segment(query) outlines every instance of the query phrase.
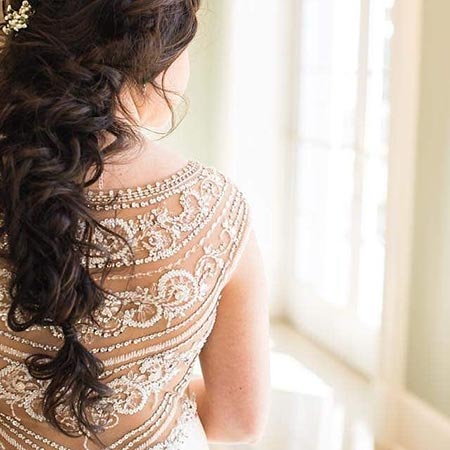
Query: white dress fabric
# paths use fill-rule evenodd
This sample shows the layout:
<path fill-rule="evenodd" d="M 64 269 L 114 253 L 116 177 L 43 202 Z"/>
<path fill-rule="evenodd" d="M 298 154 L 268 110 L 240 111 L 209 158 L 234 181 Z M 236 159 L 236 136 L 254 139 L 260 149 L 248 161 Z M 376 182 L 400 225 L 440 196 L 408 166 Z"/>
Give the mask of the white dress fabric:
<path fill-rule="evenodd" d="M 111 292 L 105 303 L 95 314 L 98 325 L 85 318 L 77 324 L 79 340 L 106 365 L 102 379 L 116 393 L 87 414 L 105 426 L 105 432 L 98 434 L 109 450 L 208 450 L 206 436 L 196 409 L 195 395 L 189 396 L 187 389 L 196 360 L 214 326 L 221 293 L 239 258 L 249 234 L 250 210 L 244 195 L 230 179 L 218 170 L 192 159 L 173 175 L 150 185 L 104 191 L 88 189 L 86 196 L 97 220 L 123 236 L 130 245 L 131 249 L 122 241 L 100 230 L 94 236 L 95 243 L 105 247 L 111 252 L 110 271 L 104 286 Z M 62 344 L 61 328 L 34 326 L 18 334 L 9 328 L 6 321 L 9 306 L 8 281 L 14 269 L 0 259 L 0 449 L 45 449 L 72 450 L 101 448 L 84 436 L 68 437 L 48 424 L 42 414 L 41 400 L 48 381 L 31 378 L 23 361 L 30 353 L 55 354 Z M 98 281 L 105 259 L 104 254 L 98 254 L 83 263 Z M 74 419 L 66 408 L 60 408 L 58 415 L 69 430 L 76 430 Z M 8 249 L 5 237 L 0 243 L 1 248 Z M 80 222 L 80 234 L 85 229 Z"/>

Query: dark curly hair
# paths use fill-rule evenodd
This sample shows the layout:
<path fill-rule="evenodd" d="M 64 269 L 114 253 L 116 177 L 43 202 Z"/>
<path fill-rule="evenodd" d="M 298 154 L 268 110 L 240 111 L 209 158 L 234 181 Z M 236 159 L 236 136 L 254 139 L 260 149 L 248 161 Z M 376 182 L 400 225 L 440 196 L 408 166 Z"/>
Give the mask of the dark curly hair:
<path fill-rule="evenodd" d="M 102 225 L 95 219 L 87 201 L 86 188 L 98 180 L 108 158 L 129 148 L 141 139 L 130 122 L 119 118 L 116 112 L 121 108 L 126 113 L 120 94 L 124 85 L 140 89 L 147 82 L 166 100 L 173 116 L 174 111 L 164 87 L 164 76 L 171 65 L 186 48 L 196 34 L 199 0 L 29 0 L 34 11 L 25 29 L 4 37 L 0 51 L 0 212 L 3 217 L 0 232 L 7 244 L 1 255 L 13 267 L 9 289 L 11 303 L 7 318 L 8 326 L 17 333 L 34 325 L 60 327 L 64 336 L 64 343 L 55 355 L 31 354 L 25 362 L 31 375 L 37 379 L 50 380 L 43 400 L 43 413 L 50 424 L 69 436 L 92 435 L 103 445 L 96 434 L 104 428 L 90 421 L 87 411 L 96 402 L 112 394 L 111 389 L 100 380 L 104 365 L 78 339 L 75 324 L 84 317 L 94 320 L 93 312 L 102 306 L 106 293 L 103 285 L 111 255 L 91 241 L 97 226 L 121 239 L 125 239 Z M 97 284 L 83 258 L 88 261 L 92 251 L 99 251 L 106 256 L 101 282 Z M 76 418 L 79 428 L 76 433 L 66 429 L 58 418 L 58 408 L 67 406 Z M 103 148 L 105 132 L 116 138 L 112 143 Z M 12 7 L 18 11 L 20 0 L 13 0 Z M 163 82 L 159 86 L 156 80 L 161 74 Z M 85 225 L 80 236 L 80 223 Z"/>

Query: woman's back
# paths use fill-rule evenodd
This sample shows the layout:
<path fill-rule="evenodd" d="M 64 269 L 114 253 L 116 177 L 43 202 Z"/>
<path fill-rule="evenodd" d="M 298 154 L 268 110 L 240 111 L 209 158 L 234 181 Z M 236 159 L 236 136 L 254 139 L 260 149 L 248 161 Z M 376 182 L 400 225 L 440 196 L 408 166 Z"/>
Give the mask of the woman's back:
<path fill-rule="evenodd" d="M 217 170 L 190 159 L 180 170 L 158 182 L 128 189 L 91 190 L 86 193 L 90 206 L 101 223 L 126 238 L 130 246 L 97 228 L 94 242 L 111 252 L 110 271 L 103 286 L 110 292 L 105 303 L 94 315 L 95 322 L 86 318 L 77 324 L 80 341 L 104 363 L 103 381 L 114 390 L 113 396 L 103 400 L 88 411 L 91 418 L 105 426 L 105 432 L 98 434 L 109 449 L 147 449 L 151 448 L 180 450 L 189 440 L 192 450 L 207 448 L 206 439 L 197 416 L 195 397 L 189 395 L 187 390 L 195 361 L 213 328 L 222 290 L 238 259 L 249 233 L 249 206 L 242 193 L 230 179 Z M 55 448 L 64 449 L 99 448 L 84 438 L 71 438 L 59 433 L 44 420 L 41 408 L 42 394 L 49 381 L 35 379 L 29 375 L 23 360 L 31 353 L 55 354 L 63 342 L 61 328 L 33 326 L 20 333 L 12 332 L 6 321 L 9 304 L 7 283 L 12 271 L 3 264 L 0 275 L 0 440 L 5 448 Z M 103 252 L 82 261 L 93 273 L 106 262 Z M 66 407 L 60 407 L 58 415 L 70 431 L 73 417 Z M 84 228 L 80 222 L 80 237 Z"/>

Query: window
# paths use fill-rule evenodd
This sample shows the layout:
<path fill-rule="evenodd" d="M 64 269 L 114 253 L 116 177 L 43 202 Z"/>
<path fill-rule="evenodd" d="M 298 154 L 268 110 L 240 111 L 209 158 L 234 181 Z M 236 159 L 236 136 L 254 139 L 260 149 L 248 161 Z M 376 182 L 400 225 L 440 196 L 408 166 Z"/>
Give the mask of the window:
<path fill-rule="evenodd" d="M 297 326 L 360 370 L 368 374 L 374 371 L 383 300 L 385 248 L 385 215 L 387 195 L 389 118 L 390 102 L 389 77 L 390 44 L 393 31 L 391 16 L 393 0 L 301 0 L 297 18 L 298 64 L 297 78 L 298 90 L 295 152 L 294 227 L 293 284 L 290 290 L 288 312 Z"/>

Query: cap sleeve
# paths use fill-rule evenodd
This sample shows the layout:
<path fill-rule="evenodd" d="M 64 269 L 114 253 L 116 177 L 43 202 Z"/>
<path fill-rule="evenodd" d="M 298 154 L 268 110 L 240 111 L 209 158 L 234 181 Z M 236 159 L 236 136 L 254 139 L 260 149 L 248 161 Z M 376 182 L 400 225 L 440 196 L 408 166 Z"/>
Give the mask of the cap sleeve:
<path fill-rule="evenodd" d="M 223 288 L 231 278 L 246 247 L 253 224 L 252 215 L 252 210 L 250 202 L 245 193 L 241 190 L 237 184 L 228 178 L 231 186 L 231 206 L 227 212 L 226 217 L 222 224 L 223 232 L 227 234 L 230 241 L 229 250 L 224 262 L 221 284 Z"/>

